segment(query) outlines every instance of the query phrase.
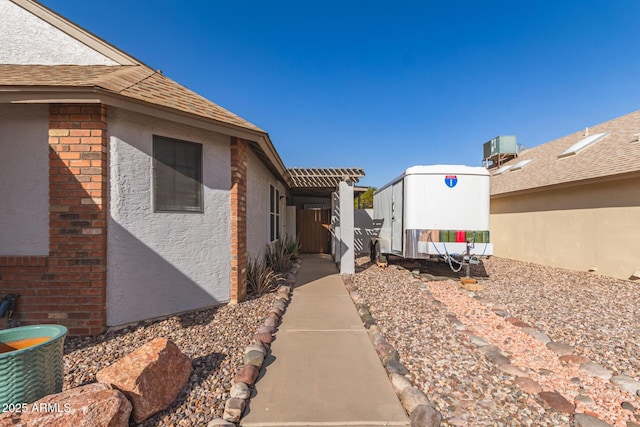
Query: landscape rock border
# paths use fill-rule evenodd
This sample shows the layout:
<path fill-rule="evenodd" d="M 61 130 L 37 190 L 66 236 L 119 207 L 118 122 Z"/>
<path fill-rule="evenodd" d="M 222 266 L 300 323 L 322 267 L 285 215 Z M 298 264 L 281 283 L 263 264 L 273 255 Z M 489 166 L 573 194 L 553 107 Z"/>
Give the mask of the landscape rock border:
<path fill-rule="evenodd" d="M 573 417 L 577 425 L 582 425 L 589 420 L 597 420 L 599 426 L 612 426 L 599 419 L 596 414 L 588 411 L 584 413 L 576 413 L 576 404 L 580 402 L 592 401 L 591 397 L 580 395 L 576 396 L 573 403 L 569 401 L 561 394 L 555 390 L 551 391 L 544 391 L 541 386 L 530 378 L 524 370 L 512 365 L 510 359 L 503 354 L 499 347 L 489 344 L 486 339 L 468 333 L 468 339 L 497 369 L 516 378 L 515 383 L 522 391 L 535 395 L 553 409 L 559 412 L 563 412 Z M 622 391 L 633 394 L 635 390 L 640 390 L 640 383 L 632 378 L 622 375 L 614 376 L 608 369 L 591 362 L 587 358 L 575 354 L 575 348 L 567 344 L 551 340 L 544 332 L 536 330 L 526 323 L 508 313 L 506 307 L 492 302 L 481 297 L 474 292 L 464 288 L 460 290 L 471 298 L 485 305 L 505 321 L 521 329 L 529 335 L 544 344 L 548 349 L 556 354 L 560 362 L 577 364 L 581 370 L 590 376 L 597 377 L 616 386 Z M 420 286 L 421 291 L 426 294 L 433 303 L 440 305 L 440 301 L 434 298 L 426 284 L 429 280 L 414 272 L 410 272 L 414 277 L 416 285 Z M 452 312 L 445 316 L 458 330 L 465 332 L 466 328 Z"/>
<path fill-rule="evenodd" d="M 296 282 L 296 278 L 301 266 L 302 260 L 297 258 L 289 272 L 284 275 L 286 284 L 278 287 L 276 291 L 276 299 L 263 323 L 255 332 L 250 343 L 245 349 L 243 363 L 237 370 L 225 406 L 222 418 L 215 418 L 208 423 L 207 427 L 221 426 L 226 427 L 234 427 L 239 423 L 251 397 L 251 389 L 255 384 L 268 353 L 275 334 L 290 301 L 293 288 Z"/>
<path fill-rule="evenodd" d="M 342 275 L 343 282 L 357 310 L 380 360 L 386 371 L 392 386 L 410 419 L 411 427 L 439 427 L 442 421 L 442 415 L 431 402 L 428 397 L 407 378 L 408 370 L 400 361 L 399 353 L 383 336 L 364 299 L 358 292 L 351 275 Z"/>

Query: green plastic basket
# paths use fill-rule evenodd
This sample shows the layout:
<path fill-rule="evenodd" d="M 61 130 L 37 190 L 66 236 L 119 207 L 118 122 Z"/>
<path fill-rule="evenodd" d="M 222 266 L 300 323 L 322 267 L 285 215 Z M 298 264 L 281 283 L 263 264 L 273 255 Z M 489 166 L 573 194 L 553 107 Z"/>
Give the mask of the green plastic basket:
<path fill-rule="evenodd" d="M 49 394 L 58 393 L 62 391 L 64 371 L 63 364 L 63 349 L 64 339 L 67 333 L 67 328 L 59 325 L 32 325 L 3 330 L 0 330 L 0 344 L 23 339 L 49 337 L 47 341 L 23 349 L 0 353 L 0 413 L 5 405 L 31 403 Z"/>

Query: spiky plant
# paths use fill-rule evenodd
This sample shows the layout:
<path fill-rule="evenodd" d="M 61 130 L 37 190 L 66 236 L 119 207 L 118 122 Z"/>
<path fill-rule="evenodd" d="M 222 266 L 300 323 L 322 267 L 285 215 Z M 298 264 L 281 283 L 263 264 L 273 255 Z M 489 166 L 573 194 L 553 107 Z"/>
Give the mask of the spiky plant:
<path fill-rule="evenodd" d="M 249 293 L 259 296 L 277 289 L 279 283 L 282 279 L 282 275 L 271 270 L 267 265 L 265 261 L 261 261 L 257 259 L 250 259 L 247 264 L 247 285 Z"/>
<path fill-rule="evenodd" d="M 266 257 L 266 265 L 272 270 L 277 273 L 286 273 L 292 266 L 291 256 L 288 252 L 288 250 L 284 243 L 284 239 L 280 239 L 267 246 Z"/>

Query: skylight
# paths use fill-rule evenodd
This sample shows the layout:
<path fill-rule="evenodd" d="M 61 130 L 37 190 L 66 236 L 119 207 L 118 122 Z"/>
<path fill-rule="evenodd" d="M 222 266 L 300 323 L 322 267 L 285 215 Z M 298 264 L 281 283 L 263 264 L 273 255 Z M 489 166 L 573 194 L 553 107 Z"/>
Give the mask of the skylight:
<path fill-rule="evenodd" d="M 610 134 L 610 131 L 601 133 L 590 135 L 576 143 L 571 146 L 558 156 L 558 158 L 566 157 L 572 155 L 576 154 L 587 147 L 593 144 L 602 139 Z"/>
<path fill-rule="evenodd" d="M 535 159 L 527 159 L 521 161 L 516 164 L 511 168 L 509 169 L 512 171 L 518 170 L 523 168 L 534 160 Z"/>
<path fill-rule="evenodd" d="M 498 175 L 501 174 L 506 171 L 512 168 L 515 165 L 505 165 L 507 166 L 503 166 L 497 170 L 496 171 L 494 174 L 494 175 Z"/>

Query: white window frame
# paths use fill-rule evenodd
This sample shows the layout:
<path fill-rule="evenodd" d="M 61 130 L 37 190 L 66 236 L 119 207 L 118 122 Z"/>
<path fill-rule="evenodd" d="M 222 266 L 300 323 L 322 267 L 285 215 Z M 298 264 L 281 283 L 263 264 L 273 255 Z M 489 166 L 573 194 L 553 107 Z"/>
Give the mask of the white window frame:
<path fill-rule="evenodd" d="M 281 236 L 282 225 L 281 204 L 281 197 L 282 197 L 280 189 L 275 184 L 269 183 L 269 214 L 268 223 L 269 243 L 279 240 Z"/>

